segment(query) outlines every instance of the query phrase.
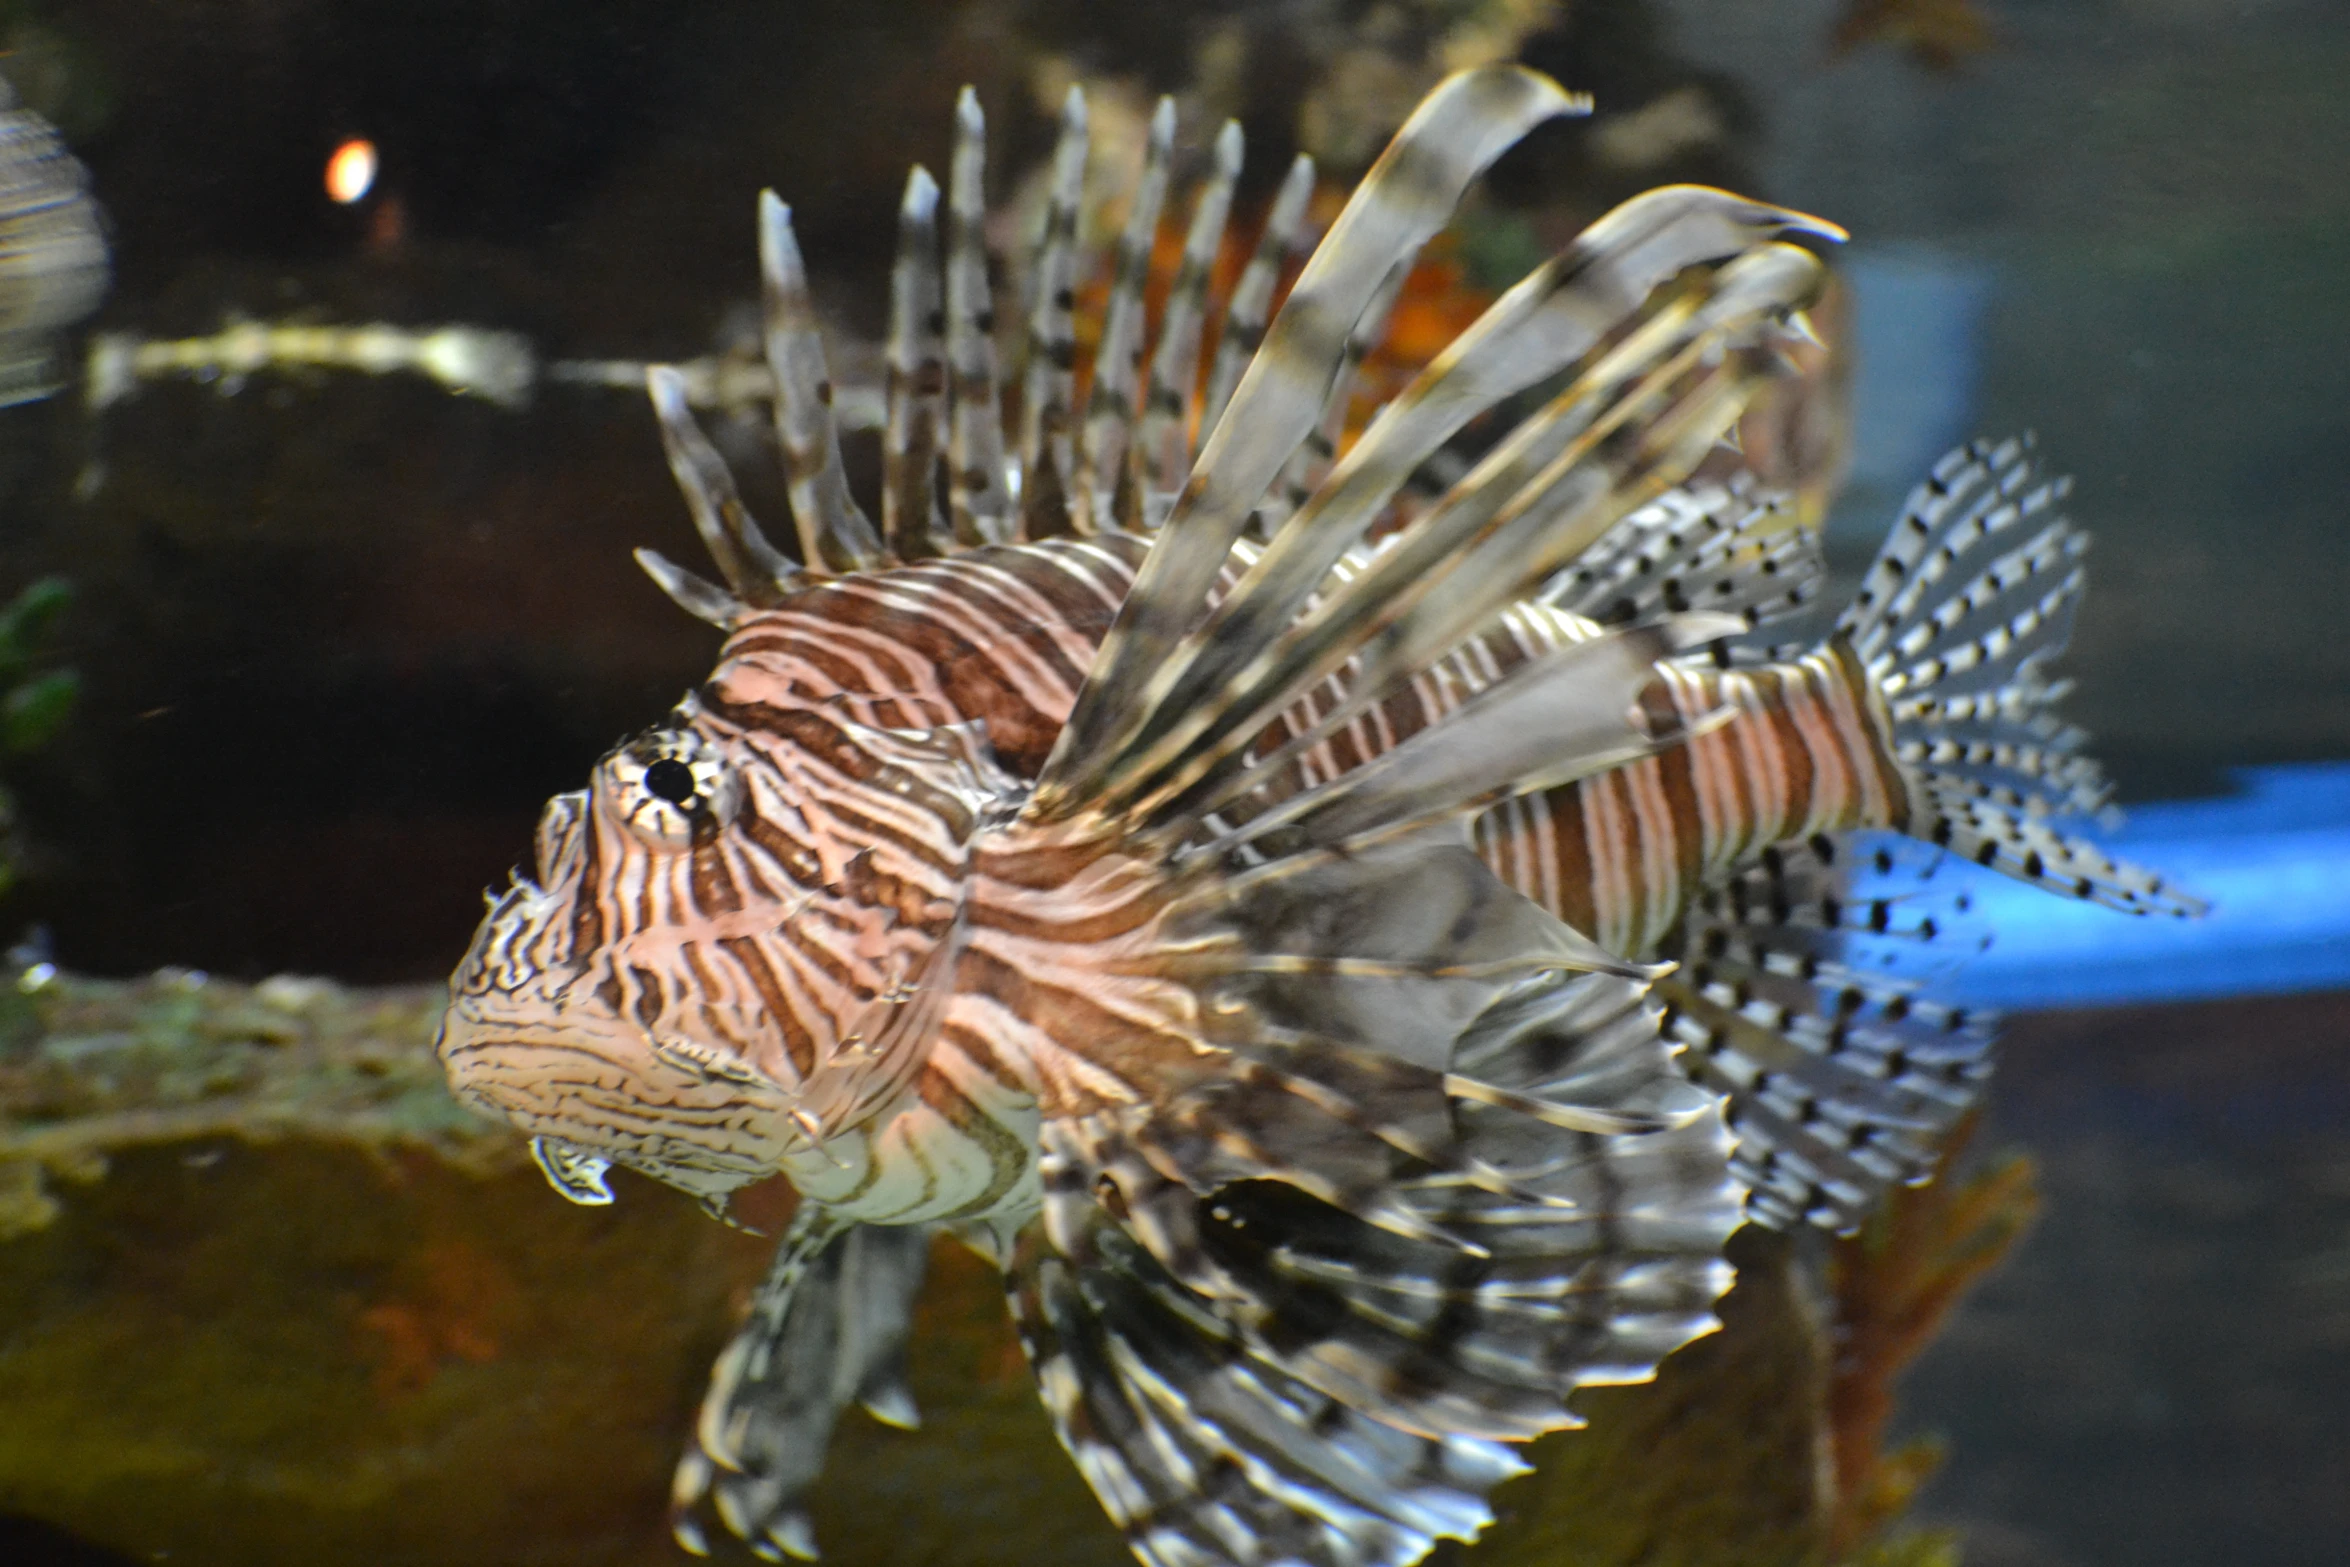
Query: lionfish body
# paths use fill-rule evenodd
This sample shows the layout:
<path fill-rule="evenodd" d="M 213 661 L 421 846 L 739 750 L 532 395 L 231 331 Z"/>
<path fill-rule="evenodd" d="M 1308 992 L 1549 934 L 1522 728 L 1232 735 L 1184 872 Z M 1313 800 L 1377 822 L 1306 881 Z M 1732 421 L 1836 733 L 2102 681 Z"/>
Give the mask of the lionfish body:
<path fill-rule="evenodd" d="M 1851 829 L 1894 827 L 2057 889 L 2137 909 L 2175 901 L 2041 820 L 2098 792 L 2037 675 L 2079 591 L 2078 541 L 2017 445 L 1956 453 L 1918 493 L 1858 602 L 1816 650 L 1752 652 L 1744 635 L 1808 596 L 1812 557 L 1745 491 L 1674 489 L 1735 418 L 1819 280 L 1816 260 L 1773 236 L 1817 221 L 1691 187 L 1640 197 L 1508 294 L 1335 457 L 1347 388 L 1410 259 L 1493 155 L 1571 100 L 1533 72 L 1500 68 L 1456 76 L 1402 130 L 1266 325 L 1312 172 L 1294 168 L 1203 367 L 1205 289 L 1240 158 L 1226 128 L 1148 358 L 1140 281 L 1168 184 L 1172 111 L 1157 118 L 1083 409 L 1069 353 L 1085 134 L 1073 96 L 1029 287 L 1029 344 L 1016 441 L 997 398 L 975 104 L 963 101 L 942 256 L 936 187 L 917 169 L 901 217 L 880 528 L 849 499 L 824 393 L 822 352 L 783 208 L 763 206 L 770 359 L 804 569 L 766 544 L 667 377 L 653 382 L 671 461 L 727 585 L 639 556 L 673 598 L 730 633 L 713 675 L 541 821 L 536 873 L 497 898 L 455 983 L 440 1048 L 460 1096 L 514 1120 L 566 1196 L 601 1202 L 615 1162 L 722 1203 L 730 1190 L 783 1172 L 805 1199 L 748 1323 L 722 1358 L 677 1484 L 679 1538 L 699 1549 L 703 1501 L 761 1553 L 813 1554 L 803 1503 L 839 1409 L 911 1421 L 901 1355 L 929 1234 L 946 1225 L 1004 1266 L 1014 1314 L 1063 1442 L 1138 1554 L 1152 1562 L 1405 1563 L 1482 1527 L 1515 1443 L 1569 1424 L 1575 1387 L 1639 1379 L 1710 1322 L 1739 1220 L 1853 1223 L 1888 1184 L 1916 1177 L 1984 1074 L 1983 1026 L 1839 962 L 1844 932 L 1931 936 L 1896 900 L 1845 899 L 1836 858 Z M 1475 417 L 1538 383 L 1563 387 L 1400 531 L 1369 544 L 1405 482 Z"/>

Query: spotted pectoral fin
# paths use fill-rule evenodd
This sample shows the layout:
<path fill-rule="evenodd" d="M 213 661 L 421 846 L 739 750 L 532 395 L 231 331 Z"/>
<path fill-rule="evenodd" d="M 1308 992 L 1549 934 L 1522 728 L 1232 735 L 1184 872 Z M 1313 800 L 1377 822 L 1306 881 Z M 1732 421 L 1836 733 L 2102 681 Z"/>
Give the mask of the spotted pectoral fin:
<path fill-rule="evenodd" d="M 1114 1225 L 1099 1216 L 1063 1251 L 1032 1230 L 1007 1276 L 1013 1313 L 1060 1440 L 1136 1554 L 1153 1567 L 1186 1567 L 1215 1562 L 1291 1562 L 1319 1567 L 1399 1567 L 1419 1560 L 1439 1538 L 1471 1539 L 1492 1517 L 1484 1495 L 1525 1466 L 1499 1442 L 1409 1432 L 1316 1391 L 1249 1352 L 1243 1338 Z"/>
<path fill-rule="evenodd" d="M 1522 990 L 1468 1030 L 1452 1080 L 1474 1073 L 1484 1096 L 1452 1100 L 1418 1069 L 1340 1052 L 1291 1052 L 1279 1077 L 1246 1073 L 1189 1129 L 1179 1105 L 1047 1125 L 1044 1221 L 1024 1237 L 1008 1271 L 1013 1310 L 1060 1438 L 1138 1556 L 1157 1567 L 1214 1562 L 1293 1562 L 1325 1567 L 1397 1567 L 1417 1561 L 1440 1539 L 1473 1539 L 1491 1519 L 1488 1492 L 1523 1467 L 1510 1444 L 1577 1422 L 1566 1401 L 1578 1386 L 1645 1379 L 1662 1356 L 1712 1324 L 1711 1305 L 1729 1279 L 1719 1249 L 1738 1212 L 1719 1115 L 1671 1069 L 1636 983 L 1596 973 Z M 1565 1132 L 1532 1112 L 1536 1105 L 1641 1107 L 1667 1126 L 1616 1134 Z M 1169 1171 L 1233 1176 L 1201 1193 Z M 1426 1158 L 1397 1145 L 1420 1137 Z"/>
<path fill-rule="evenodd" d="M 705 1504 L 757 1553 L 813 1559 L 817 1551 L 803 1499 L 820 1474 L 832 1428 L 841 1410 L 855 1402 L 886 1423 L 907 1428 L 918 1419 L 904 1376 L 905 1346 L 927 1259 L 930 1228 L 854 1225 L 811 1203 L 796 1215 L 744 1324 L 716 1362 L 691 1442 L 675 1473 L 672 1524 L 680 1543 L 701 1555 L 707 1550 L 700 1514 Z"/>
<path fill-rule="evenodd" d="M 1106 1218 L 1266 1366 L 1350 1407 L 1416 1431 L 1519 1441 L 1574 1422 L 1564 1401 L 1578 1385 L 1643 1379 L 1659 1358 L 1711 1325 L 1711 1304 L 1728 1280 L 1718 1251 L 1739 1217 L 1718 1102 L 1683 1079 L 1658 1035 L 1659 1015 L 1635 980 L 1590 973 L 1521 986 L 1463 1030 L 1448 1072 L 1325 1040 L 1236 1046 L 1229 1066 L 1194 1088 L 1143 1106 L 1047 1121 L 1040 1151 L 1045 1237 L 1070 1258 L 1126 1268 L 1099 1230 Z"/>
<path fill-rule="evenodd" d="M 1668 948 L 1681 966 L 1655 987 L 1692 1080 L 1729 1098 L 1737 1170 L 1750 1188 L 1748 1216 L 1770 1226 L 1809 1221 L 1840 1231 L 1856 1227 L 1892 1185 L 1922 1181 L 1933 1169 L 1942 1136 L 1979 1100 L 1991 1069 L 1992 1017 L 1931 1000 L 1930 978 L 1984 943 L 1937 856 L 1889 837 L 1871 854 L 1866 835 L 1833 835 L 1771 849 L 1757 863 L 1699 898 Z"/>

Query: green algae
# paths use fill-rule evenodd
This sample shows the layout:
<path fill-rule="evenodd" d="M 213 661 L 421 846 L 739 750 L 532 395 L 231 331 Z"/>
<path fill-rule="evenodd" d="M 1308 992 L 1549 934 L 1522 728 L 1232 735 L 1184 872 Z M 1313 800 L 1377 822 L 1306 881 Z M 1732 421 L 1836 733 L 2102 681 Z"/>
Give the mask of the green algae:
<path fill-rule="evenodd" d="M 256 1142 L 294 1136 L 381 1152 L 402 1147 L 425 1151 L 458 1168 L 486 1170 L 518 1160 L 512 1135 L 469 1114 L 450 1097 L 427 1045 L 445 998 L 438 986 L 358 991 L 285 975 L 253 986 L 214 981 L 198 973 L 170 969 L 136 981 L 87 980 L 38 963 L 16 968 L 0 988 L 0 1239 L 42 1228 L 58 1216 L 50 1182 L 95 1180 L 120 1150 L 224 1136 Z"/>

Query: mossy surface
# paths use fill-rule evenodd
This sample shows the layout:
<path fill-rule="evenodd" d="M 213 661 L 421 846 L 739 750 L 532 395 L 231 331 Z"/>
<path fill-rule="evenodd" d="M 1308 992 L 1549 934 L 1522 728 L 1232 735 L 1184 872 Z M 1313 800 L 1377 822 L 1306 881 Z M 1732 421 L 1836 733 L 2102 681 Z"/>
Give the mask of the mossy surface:
<path fill-rule="evenodd" d="M 195 1567 L 362 1560 L 374 1567 L 678 1562 L 665 1522 L 667 1482 L 714 1358 L 765 1267 L 772 1242 L 712 1223 L 677 1193 L 619 1174 L 614 1206 L 580 1209 L 550 1193 L 509 1134 L 454 1112 L 427 1051 L 431 997 L 281 981 L 251 988 L 172 975 L 126 984 L 49 975 L 7 991 L 14 1016 L 0 1058 L 0 1157 L 53 1177 L 0 1257 L 0 1513 L 34 1517 L 135 1558 Z M 1670 1358 L 1655 1382 L 1580 1394 L 1590 1426 L 1534 1445 L 1535 1470 L 1495 1494 L 1496 1526 L 1474 1547 L 1443 1546 L 1439 1562 L 1554 1567 L 1796 1567 L 1864 1534 L 1840 1525 L 1832 1389 L 1854 1372 L 1828 1355 L 1839 1299 L 1819 1294 L 1805 1242 L 1748 1230 L 1731 1243 L 1740 1281 L 1721 1306 L 1724 1327 Z M 1051 1435 L 989 1265 L 942 1239 L 920 1311 L 910 1370 L 924 1425 L 904 1434 L 851 1412 L 840 1424 L 811 1512 L 828 1563 L 951 1567 L 1117 1567 L 1127 1552 Z M 769 1186 L 737 1206 L 773 1230 L 790 1199 Z M 1934 1260 L 1940 1233 L 1880 1238 Z"/>
<path fill-rule="evenodd" d="M 1739 1281 L 1720 1306 L 1724 1327 L 1670 1357 L 1653 1383 L 1589 1391 L 1576 1401 L 1591 1423 L 1582 1431 L 1553 1434 L 1531 1450 L 1538 1470 L 1496 1494 L 1500 1523 L 1462 1561 L 1573 1567 L 1776 1567 L 1818 1560 L 1832 1502 L 1821 1460 L 1826 1363 L 1822 1322 L 1791 1242 L 1751 1227 L 1732 1239 Z"/>
<path fill-rule="evenodd" d="M 123 1157 L 108 1180 L 66 1193 L 57 1222 L 0 1250 L 0 1509 L 39 1516 L 138 1557 L 194 1566 L 304 1561 L 620 1563 L 667 1558 L 662 1494 L 691 1391 L 718 1345 L 732 1298 L 764 1265 L 759 1244 L 707 1222 L 690 1205 L 638 1184 L 612 1210 L 578 1210 L 553 1199 L 533 1172 L 476 1180 L 424 1158 L 291 1143 L 260 1149 L 214 1143 L 143 1149 Z"/>
<path fill-rule="evenodd" d="M 713 1224 L 672 1193 L 623 1177 L 611 1209 L 564 1205 L 528 1170 L 476 1178 L 417 1153 L 378 1156 L 300 1141 L 256 1147 L 219 1140 L 131 1151 L 103 1182 L 65 1189 L 55 1223 L 0 1248 L 0 1510 L 36 1515 L 132 1555 L 198 1567 L 367 1559 L 372 1564 L 675 1562 L 663 1520 L 667 1477 L 711 1358 L 765 1260 L 766 1242 Z M 1497 1497 L 1504 1522 L 1466 1558 L 1482 1563 L 1800 1562 L 1815 1531 L 1818 1343 L 1777 1246 L 1753 1246 L 1724 1331 L 1683 1352 L 1656 1385 L 1587 1393 L 1593 1427 L 1542 1443 L 1538 1470 Z M 853 1414 L 843 1420 L 813 1512 L 829 1563 L 1115 1567 L 1127 1554 L 1054 1441 L 1011 1332 L 994 1271 L 950 1242 L 940 1244 L 915 1343 L 912 1375 L 925 1426 L 900 1434 Z"/>

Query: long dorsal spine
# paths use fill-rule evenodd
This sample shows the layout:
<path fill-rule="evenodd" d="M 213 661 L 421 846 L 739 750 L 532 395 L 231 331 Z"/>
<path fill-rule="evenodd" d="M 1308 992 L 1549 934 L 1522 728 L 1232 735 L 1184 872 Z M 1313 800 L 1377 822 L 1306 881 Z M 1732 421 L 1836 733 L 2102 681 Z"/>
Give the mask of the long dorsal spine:
<path fill-rule="evenodd" d="M 1196 386 L 1208 291 L 1222 244 L 1235 185 L 1241 169 L 1244 143 L 1239 123 L 1228 120 L 1216 138 L 1209 175 L 1197 197 L 1178 271 L 1171 285 L 1155 349 L 1135 454 L 1140 481 L 1149 491 L 1166 492 L 1180 486 L 1193 451 L 1190 413 Z"/>
<path fill-rule="evenodd" d="M 1145 342 L 1145 290 L 1172 161 L 1175 115 L 1172 98 L 1162 98 L 1152 117 L 1144 167 L 1117 250 L 1111 289 L 1087 398 L 1080 462 L 1082 490 L 1080 503 L 1093 529 L 1130 523 L 1121 505 L 1139 522 L 1139 508 L 1126 481 Z M 1122 489 L 1130 498 L 1121 503 Z"/>
<path fill-rule="evenodd" d="M 1005 476 L 993 310 L 984 244 L 985 121 L 974 92 L 966 86 L 957 103 L 955 144 L 950 172 L 945 301 L 949 413 L 949 471 L 950 515 L 956 542 L 965 547 L 1006 541 L 1011 535 L 1012 507 Z"/>
<path fill-rule="evenodd" d="M 937 536 L 938 508 L 936 484 L 946 373 L 941 325 L 943 302 L 937 217 L 939 189 L 925 168 L 911 170 L 900 209 L 898 253 L 894 268 L 887 356 L 887 410 L 884 437 L 883 530 L 890 549 L 902 561 L 944 554 L 946 546 Z"/>
<path fill-rule="evenodd" d="M 1054 155 L 1045 220 L 1029 279 L 1033 295 L 1028 323 L 1020 453 L 1022 469 L 1021 532 L 1028 539 L 1050 537 L 1074 531 L 1071 503 L 1075 480 L 1075 294 L 1079 263 L 1078 248 L 1089 141 L 1088 117 L 1082 91 L 1073 85 L 1065 100 Z"/>
<path fill-rule="evenodd" d="M 786 207 L 770 190 L 761 195 L 759 227 L 766 355 L 776 384 L 775 428 L 784 455 L 789 491 L 806 563 L 810 569 L 845 573 L 882 564 L 880 539 L 849 493 L 832 406 L 833 391 L 805 269 Z"/>

